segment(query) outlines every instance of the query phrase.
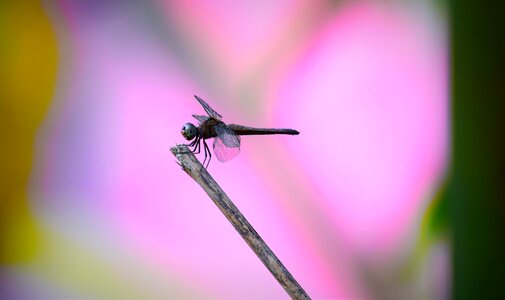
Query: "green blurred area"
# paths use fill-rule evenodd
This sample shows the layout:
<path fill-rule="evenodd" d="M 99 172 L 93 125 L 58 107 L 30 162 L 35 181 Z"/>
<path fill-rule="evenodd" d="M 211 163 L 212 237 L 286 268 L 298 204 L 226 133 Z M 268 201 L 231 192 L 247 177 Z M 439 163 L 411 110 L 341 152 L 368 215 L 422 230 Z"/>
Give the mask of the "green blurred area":
<path fill-rule="evenodd" d="M 448 189 L 448 196 L 453 223 L 453 299 L 505 299 L 505 269 L 503 261 L 505 254 L 504 240 L 505 236 L 505 141 L 504 137 L 505 65 L 505 6 L 502 1 L 492 5 L 476 1 L 454 0 L 451 5 L 452 107 L 453 131 L 452 169 Z"/>
<path fill-rule="evenodd" d="M 56 77 L 57 55 L 55 36 L 41 4 L 37 1 L 26 1 L 0 1 L 0 166 L 0 264 L 6 264 L 23 261 L 33 258 L 40 249 L 42 239 L 33 219 L 28 200 L 28 184 L 34 158 L 35 135 L 52 99 Z"/>

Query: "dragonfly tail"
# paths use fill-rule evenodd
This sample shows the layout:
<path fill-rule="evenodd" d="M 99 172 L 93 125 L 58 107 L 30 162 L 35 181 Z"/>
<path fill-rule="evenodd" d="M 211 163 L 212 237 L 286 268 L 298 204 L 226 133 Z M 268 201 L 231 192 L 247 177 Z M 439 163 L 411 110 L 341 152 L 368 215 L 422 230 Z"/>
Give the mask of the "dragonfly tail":
<path fill-rule="evenodd" d="M 298 131 L 293 129 L 275 128 L 258 128 L 245 126 L 234 124 L 228 124 L 228 127 L 232 129 L 236 134 L 241 135 L 270 135 L 279 134 L 294 135 L 298 135 L 299 133 Z"/>

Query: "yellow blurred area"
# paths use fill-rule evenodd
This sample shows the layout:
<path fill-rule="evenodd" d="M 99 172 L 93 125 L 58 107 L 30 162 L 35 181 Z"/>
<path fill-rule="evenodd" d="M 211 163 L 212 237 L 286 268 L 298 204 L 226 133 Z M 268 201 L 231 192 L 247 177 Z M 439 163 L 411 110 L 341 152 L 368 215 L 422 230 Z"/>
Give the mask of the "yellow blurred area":
<path fill-rule="evenodd" d="M 55 37 L 48 18 L 43 9 L 42 4 L 37 1 L 0 1 L 0 166 L 0 263 L 10 263 L 28 260 L 40 250 L 42 240 L 30 210 L 27 187 L 33 163 L 36 132 L 47 111 L 53 95 L 56 77 L 57 51 Z"/>

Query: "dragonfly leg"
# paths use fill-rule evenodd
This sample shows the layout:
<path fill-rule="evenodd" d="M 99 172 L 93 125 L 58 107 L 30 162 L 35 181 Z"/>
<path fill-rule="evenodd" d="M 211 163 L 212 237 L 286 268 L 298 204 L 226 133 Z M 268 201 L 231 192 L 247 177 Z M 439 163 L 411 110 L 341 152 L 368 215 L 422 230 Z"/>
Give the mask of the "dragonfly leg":
<path fill-rule="evenodd" d="M 207 164 L 208 165 L 204 168 L 208 169 L 207 168 L 210 163 L 211 157 L 212 157 L 211 152 L 206 142 L 205 141 L 204 139 L 204 148 L 206 148 L 207 153 L 208 151 L 209 158 Z"/>
<path fill-rule="evenodd" d="M 197 137 L 197 141 L 198 140 L 195 146 L 195 147 L 192 152 L 195 154 L 199 154 L 200 152 L 201 138 L 199 137 Z"/>
<path fill-rule="evenodd" d="M 204 160 L 202 164 L 202 168 L 204 166 L 207 159 L 207 149 L 208 149 L 207 145 L 205 141 L 205 139 L 203 140 L 204 148 Z"/>
<path fill-rule="evenodd" d="M 195 153 L 196 150 L 199 145 L 199 137 L 196 137 L 193 142 L 188 145 L 190 147 L 195 147 L 191 150 L 189 150 L 193 153 Z"/>
<path fill-rule="evenodd" d="M 193 140 L 190 144 L 186 145 L 189 147 L 193 147 L 196 143 L 198 139 L 198 136 L 197 138 Z"/>

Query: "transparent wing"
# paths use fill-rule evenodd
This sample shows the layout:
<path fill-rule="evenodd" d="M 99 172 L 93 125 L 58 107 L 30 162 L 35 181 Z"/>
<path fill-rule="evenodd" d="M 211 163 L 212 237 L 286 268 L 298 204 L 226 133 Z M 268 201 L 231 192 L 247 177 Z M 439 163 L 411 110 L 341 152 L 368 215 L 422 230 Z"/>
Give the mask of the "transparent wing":
<path fill-rule="evenodd" d="M 201 124 L 208 119 L 210 118 L 207 116 L 196 115 L 192 115 L 194 118 L 198 120 L 199 124 Z"/>
<path fill-rule="evenodd" d="M 209 116 L 214 118 L 218 120 L 222 120 L 222 116 L 210 107 L 204 100 L 199 97 L 195 95 L 195 97 L 197 100 L 202 106 Z"/>
<path fill-rule="evenodd" d="M 240 137 L 234 131 L 229 128 L 223 123 L 222 123 L 215 126 L 216 133 L 217 135 L 214 139 L 213 146 L 214 152 L 217 157 L 219 161 L 224 162 L 228 161 L 234 158 L 239 154 L 240 150 Z"/>

